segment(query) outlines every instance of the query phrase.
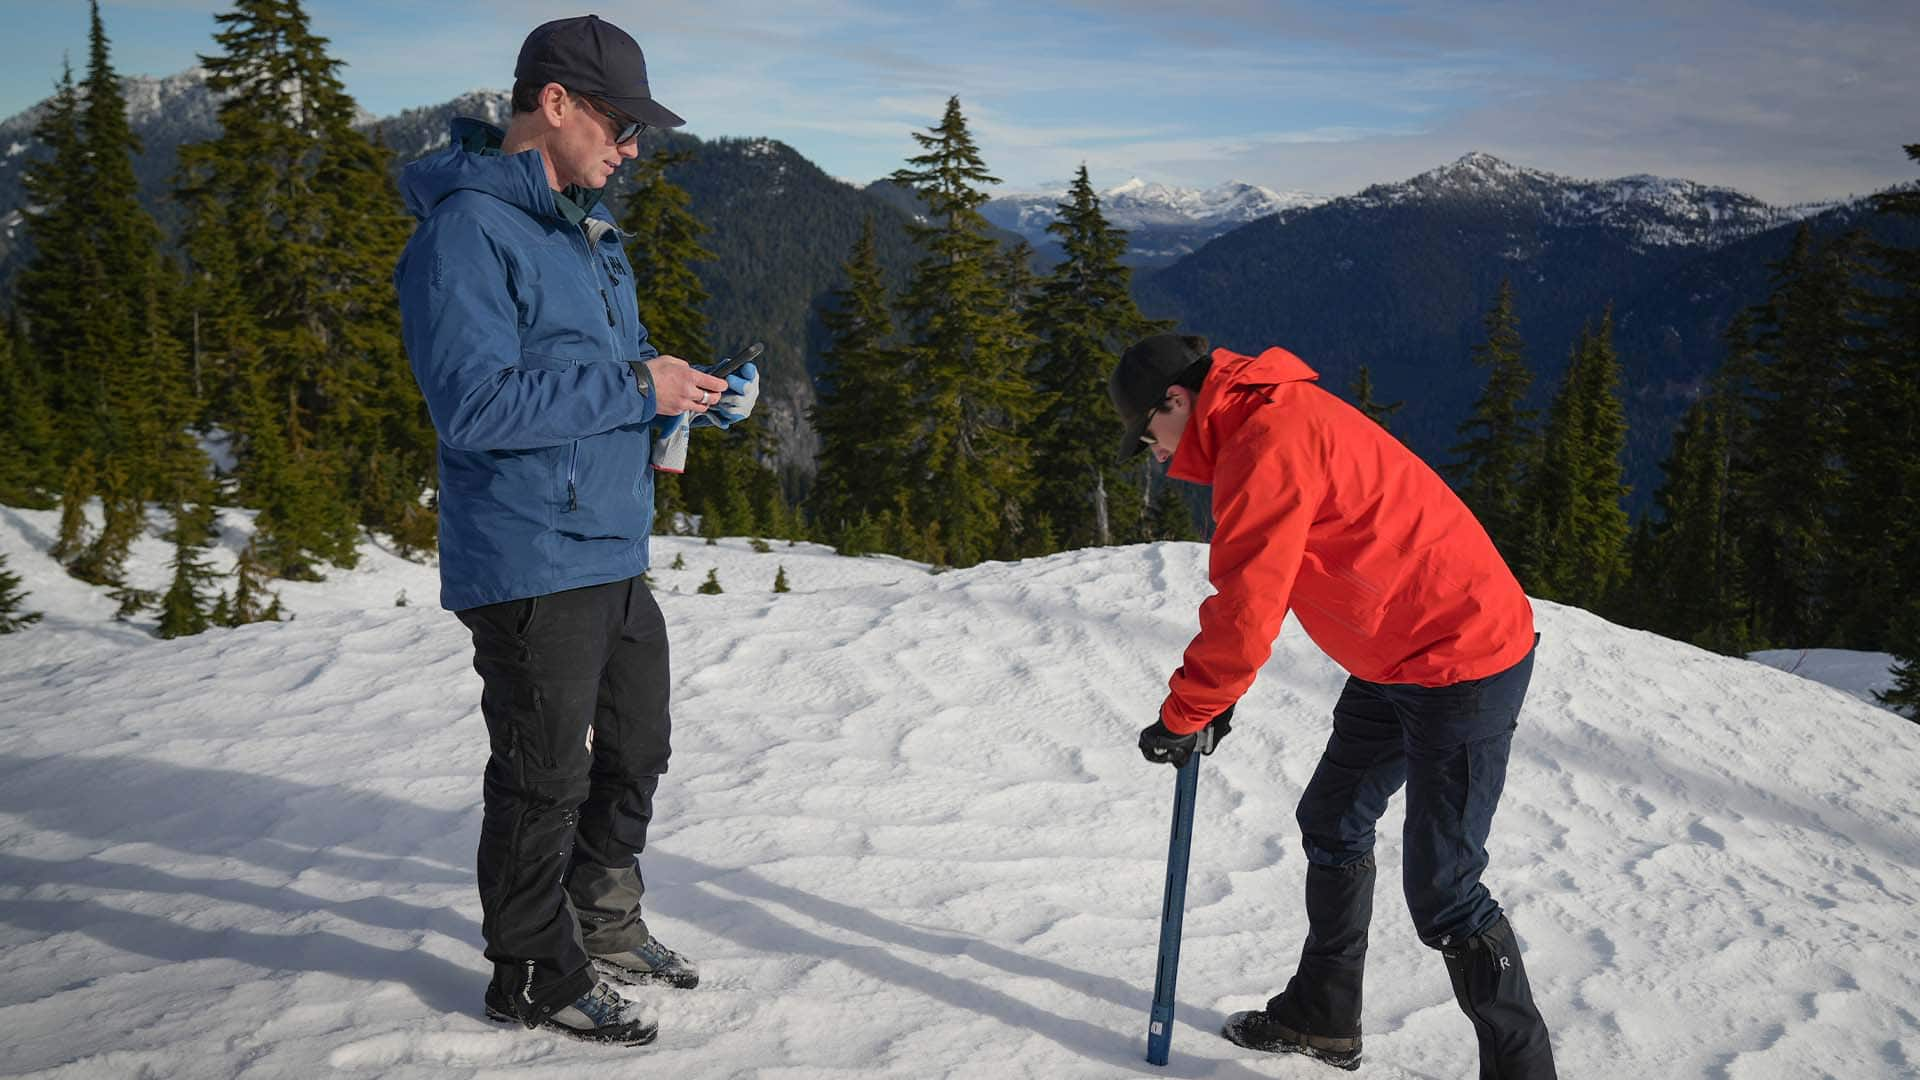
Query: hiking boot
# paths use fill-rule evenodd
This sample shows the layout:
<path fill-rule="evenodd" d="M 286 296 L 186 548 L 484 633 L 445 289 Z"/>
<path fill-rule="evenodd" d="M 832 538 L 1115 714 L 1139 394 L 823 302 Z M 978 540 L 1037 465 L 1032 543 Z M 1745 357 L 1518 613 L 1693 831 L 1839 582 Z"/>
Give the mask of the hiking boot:
<path fill-rule="evenodd" d="M 693 963 L 653 937 L 628 951 L 594 956 L 590 959 L 594 970 L 609 979 L 632 986 L 659 985 L 683 989 L 693 988 L 699 984 L 699 971 Z"/>
<path fill-rule="evenodd" d="M 657 1024 L 646 1016 L 642 1006 L 623 997 L 609 984 L 601 982 L 570 1004 L 556 1011 L 535 1026 L 552 1030 L 583 1040 L 637 1047 L 651 1042 L 657 1037 Z M 507 996 L 490 983 L 485 994 L 486 1015 L 489 1020 L 505 1023 L 524 1023 L 523 1019 L 513 1011 Z"/>
<path fill-rule="evenodd" d="M 1264 1010 L 1232 1013 L 1226 1020 L 1221 1033 L 1228 1040 L 1240 1046 L 1264 1052 L 1300 1054 L 1337 1068 L 1349 1071 L 1356 1070 L 1361 1062 L 1361 1041 L 1359 1037 L 1333 1038 L 1312 1035 L 1293 1030 Z"/>

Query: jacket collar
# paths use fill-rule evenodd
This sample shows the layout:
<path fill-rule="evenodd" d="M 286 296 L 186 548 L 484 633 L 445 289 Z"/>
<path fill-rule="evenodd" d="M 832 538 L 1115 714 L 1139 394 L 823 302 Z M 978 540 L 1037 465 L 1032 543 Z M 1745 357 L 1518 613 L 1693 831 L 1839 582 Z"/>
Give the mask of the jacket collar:
<path fill-rule="evenodd" d="M 501 128 L 472 117 L 455 117 L 450 124 L 450 144 L 445 150 L 409 165 L 402 173 L 401 189 L 414 216 L 424 219 L 436 204 L 457 189 L 481 190 L 537 216 L 557 218 L 577 227 L 589 219 L 612 221 L 601 205 L 602 190 L 573 185 L 558 193 L 549 188 L 543 158 L 537 150 L 505 156 L 501 151 L 505 133 Z"/>

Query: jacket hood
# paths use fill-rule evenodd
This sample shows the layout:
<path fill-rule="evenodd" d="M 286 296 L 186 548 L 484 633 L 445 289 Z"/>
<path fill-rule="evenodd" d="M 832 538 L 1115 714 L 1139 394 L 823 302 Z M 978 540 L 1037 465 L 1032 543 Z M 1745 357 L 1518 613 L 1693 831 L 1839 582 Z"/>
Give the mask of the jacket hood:
<path fill-rule="evenodd" d="M 1215 349 L 1212 354 L 1212 362 L 1201 398 L 1203 412 L 1209 396 L 1219 399 L 1225 391 L 1241 387 L 1271 385 L 1285 382 L 1318 380 L 1318 373 L 1289 351 L 1278 347 L 1271 347 L 1257 355 L 1241 355 L 1226 349 Z"/>
<path fill-rule="evenodd" d="M 1223 348 L 1212 352 L 1212 363 L 1167 475 L 1198 484 L 1211 484 L 1217 450 L 1241 425 L 1249 411 L 1272 398 L 1272 388 L 1287 383 L 1317 381 L 1319 374 L 1291 352 L 1278 347 L 1271 347 L 1257 355 L 1242 355 Z"/>
<path fill-rule="evenodd" d="M 473 118 L 457 117 L 451 122 L 449 146 L 404 167 L 398 184 L 409 213 L 423 221 L 439 203 L 461 190 L 479 191 L 542 218 L 559 216 L 540 153 L 535 150 L 504 156 L 497 151 L 504 137 L 504 130 Z"/>

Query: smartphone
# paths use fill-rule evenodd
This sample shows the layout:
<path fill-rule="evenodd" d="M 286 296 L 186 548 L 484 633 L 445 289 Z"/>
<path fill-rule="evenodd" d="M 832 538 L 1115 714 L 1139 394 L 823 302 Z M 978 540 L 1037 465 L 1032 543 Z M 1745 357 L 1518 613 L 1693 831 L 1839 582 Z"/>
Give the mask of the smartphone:
<path fill-rule="evenodd" d="M 763 343 L 755 342 L 745 348 L 737 351 L 731 356 L 712 368 L 708 373 L 718 377 L 725 378 L 747 363 L 751 362 L 764 352 Z"/>

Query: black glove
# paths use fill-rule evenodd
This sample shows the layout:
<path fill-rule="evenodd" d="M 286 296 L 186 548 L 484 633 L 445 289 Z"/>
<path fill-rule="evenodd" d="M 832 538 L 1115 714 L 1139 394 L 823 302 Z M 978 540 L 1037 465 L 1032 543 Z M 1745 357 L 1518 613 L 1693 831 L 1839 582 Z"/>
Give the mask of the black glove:
<path fill-rule="evenodd" d="M 1183 768 L 1195 750 L 1209 756 L 1230 731 L 1234 707 L 1230 706 L 1199 731 L 1183 735 L 1173 734 L 1159 720 L 1141 731 L 1138 744 L 1144 758 L 1151 763 L 1165 763 L 1177 768 Z"/>

